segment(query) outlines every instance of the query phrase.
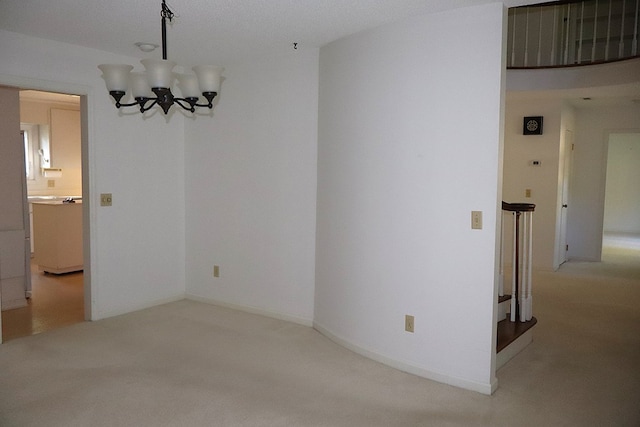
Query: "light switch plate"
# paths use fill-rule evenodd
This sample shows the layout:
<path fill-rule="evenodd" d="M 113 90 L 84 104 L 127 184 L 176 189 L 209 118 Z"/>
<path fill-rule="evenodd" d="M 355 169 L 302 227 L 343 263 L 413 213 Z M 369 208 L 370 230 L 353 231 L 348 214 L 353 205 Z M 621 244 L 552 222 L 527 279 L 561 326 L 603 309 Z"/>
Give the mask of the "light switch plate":
<path fill-rule="evenodd" d="M 482 229 L 482 211 L 472 211 L 472 221 L 471 228 L 474 229 Z"/>

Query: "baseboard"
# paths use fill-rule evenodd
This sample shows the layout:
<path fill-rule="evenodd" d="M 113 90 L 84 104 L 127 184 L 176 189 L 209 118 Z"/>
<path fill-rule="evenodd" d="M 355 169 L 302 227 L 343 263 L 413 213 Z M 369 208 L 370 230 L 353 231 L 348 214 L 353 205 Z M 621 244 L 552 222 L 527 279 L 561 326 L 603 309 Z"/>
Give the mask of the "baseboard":
<path fill-rule="evenodd" d="M 10 310 L 27 306 L 28 302 L 27 301 L 25 292 L 26 284 L 24 276 L 23 276 L 0 279 L 1 311 Z"/>
<path fill-rule="evenodd" d="M 27 299 L 25 298 L 21 298 L 23 299 L 10 300 L 2 299 L 2 302 L 1 311 L 13 310 L 14 309 L 25 307 L 28 305 Z"/>
<path fill-rule="evenodd" d="M 480 383 L 431 371 L 419 366 L 390 358 L 357 345 L 337 336 L 316 322 L 313 322 L 313 328 L 337 344 L 350 350 L 360 355 L 398 370 L 438 382 L 477 392 L 488 395 L 491 395 L 497 387 L 497 380 L 494 378 L 491 383 Z"/>
<path fill-rule="evenodd" d="M 92 316 L 91 321 L 95 321 L 108 318 L 122 315 L 146 309 L 161 305 L 179 301 L 185 299 L 185 294 L 179 294 L 174 296 L 166 298 L 154 300 L 154 301 L 144 304 L 136 305 L 121 309 L 102 312 L 98 310 L 92 311 Z"/>
<path fill-rule="evenodd" d="M 231 309 L 267 317 L 285 321 L 309 327 L 313 327 L 313 321 L 310 319 L 300 317 L 277 312 L 271 311 L 256 307 L 236 304 L 226 302 L 210 298 L 203 297 L 191 294 L 186 294 L 184 299 L 200 302 Z"/>

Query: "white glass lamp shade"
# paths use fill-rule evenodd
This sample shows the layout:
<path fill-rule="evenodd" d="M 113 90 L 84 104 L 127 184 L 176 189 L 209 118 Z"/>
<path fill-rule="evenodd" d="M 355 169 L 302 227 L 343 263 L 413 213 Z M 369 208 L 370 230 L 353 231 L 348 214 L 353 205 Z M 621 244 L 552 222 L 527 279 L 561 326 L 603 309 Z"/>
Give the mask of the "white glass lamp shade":
<path fill-rule="evenodd" d="M 175 62 L 161 59 L 144 59 L 140 61 L 145 66 L 148 82 L 151 88 L 170 88 L 173 80 L 173 75 L 172 70 L 176 64 Z"/>
<path fill-rule="evenodd" d="M 132 91 L 133 98 L 143 97 L 150 98 L 154 97 L 148 82 L 146 74 L 141 72 L 130 72 L 130 83 Z"/>
<path fill-rule="evenodd" d="M 197 99 L 200 95 L 200 93 L 197 76 L 191 74 L 176 74 L 182 95 L 183 97 L 188 98 L 192 97 Z"/>
<path fill-rule="evenodd" d="M 102 64 L 97 67 L 102 71 L 107 88 L 109 92 L 115 91 L 126 92 L 129 80 L 129 75 L 134 66 L 121 64 Z"/>
<path fill-rule="evenodd" d="M 219 66 L 205 65 L 194 66 L 193 69 L 197 76 L 199 85 L 201 92 L 220 92 L 221 75 L 225 68 Z"/>

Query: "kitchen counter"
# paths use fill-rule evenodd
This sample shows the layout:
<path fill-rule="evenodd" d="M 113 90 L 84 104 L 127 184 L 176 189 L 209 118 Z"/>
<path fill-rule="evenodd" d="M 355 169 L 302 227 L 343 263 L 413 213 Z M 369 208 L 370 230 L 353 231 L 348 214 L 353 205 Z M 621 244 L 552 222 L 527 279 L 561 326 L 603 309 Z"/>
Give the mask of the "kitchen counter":
<path fill-rule="evenodd" d="M 50 202 L 62 201 L 71 198 L 77 202 L 82 200 L 82 196 L 63 196 L 47 195 L 42 196 L 28 196 L 27 198 L 29 203 Z"/>
<path fill-rule="evenodd" d="M 78 200 L 74 203 L 65 203 L 61 200 L 32 201 L 33 213 L 34 252 L 34 260 L 40 271 L 57 274 L 83 270 L 83 246 L 82 201 Z"/>

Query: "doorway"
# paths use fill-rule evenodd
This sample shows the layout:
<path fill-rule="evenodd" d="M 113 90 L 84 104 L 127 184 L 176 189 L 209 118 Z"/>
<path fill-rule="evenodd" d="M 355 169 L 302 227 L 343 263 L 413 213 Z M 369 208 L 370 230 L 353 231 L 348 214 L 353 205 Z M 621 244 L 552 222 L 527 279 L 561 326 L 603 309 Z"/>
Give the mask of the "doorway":
<path fill-rule="evenodd" d="M 85 172 L 84 156 L 86 135 L 86 103 L 81 96 L 52 92 L 20 89 L 20 113 L 21 129 L 24 134 L 29 218 L 28 235 L 31 241 L 31 259 L 26 261 L 31 267 L 30 285 L 27 285 L 26 294 L 30 297 L 26 306 L 2 312 L 2 341 L 34 334 L 84 321 L 90 318 L 90 308 L 85 306 L 85 291 L 88 287 L 82 270 L 85 259 L 90 259 L 82 254 L 84 230 L 89 228 L 82 225 L 83 211 L 83 176 Z M 54 234 L 48 231 L 59 226 L 50 227 L 48 212 L 51 212 L 77 235 L 75 247 L 69 248 L 69 238 L 56 240 Z M 72 266 L 65 267 L 65 253 L 79 252 L 79 260 Z M 56 265 L 43 262 L 44 248 L 55 255 Z M 73 219 L 69 220 L 66 214 L 73 211 Z M 42 219 L 34 225 L 34 216 Z M 51 265 L 55 265 L 56 271 L 49 270 Z M 45 225 L 40 225 L 43 217 Z"/>
<path fill-rule="evenodd" d="M 616 252 L 640 249 L 640 191 L 637 190 L 640 186 L 640 131 L 630 132 L 610 133 L 608 141 L 603 226 L 603 259 L 612 251 Z"/>

